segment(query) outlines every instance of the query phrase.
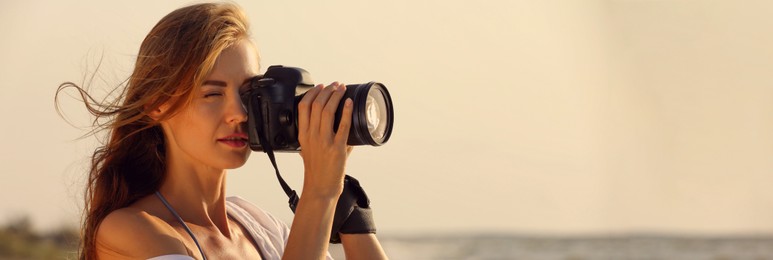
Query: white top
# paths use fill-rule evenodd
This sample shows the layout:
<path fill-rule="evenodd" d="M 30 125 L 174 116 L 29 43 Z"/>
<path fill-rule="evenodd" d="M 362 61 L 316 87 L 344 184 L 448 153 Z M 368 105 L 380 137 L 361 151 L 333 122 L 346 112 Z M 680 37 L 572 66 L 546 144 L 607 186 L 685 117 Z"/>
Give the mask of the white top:
<path fill-rule="evenodd" d="M 251 203 L 238 196 L 226 197 L 226 209 L 227 213 L 243 226 L 252 237 L 258 246 L 261 253 L 267 259 L 281 259 L 290 233 L 290 229 L 287 225 L 270 214 Z M 176 254 L 152 257 L 150 260 L 196 260 L 189 256 Z M 333 259 L 328 252 L 327 259 Z"/>

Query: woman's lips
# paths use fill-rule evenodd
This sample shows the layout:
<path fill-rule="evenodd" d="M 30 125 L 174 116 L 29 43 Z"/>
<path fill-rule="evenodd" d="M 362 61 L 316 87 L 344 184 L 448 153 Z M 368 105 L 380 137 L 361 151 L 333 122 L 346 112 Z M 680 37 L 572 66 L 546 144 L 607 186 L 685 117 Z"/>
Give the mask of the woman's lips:
<path fill-rule="evenodd" d="M 235 139 L 220 139 L 218 141 L 232 147 L 237 148 L 241 148 L 246 146 L 246 142 L 245 140 Z"/>
<path fill-rule="evenodd" d="M 248 141 L 248 138 L 246 134 L 238 132 L 231 134 L 223 138 L 218 139 L 217 141 L 225 144 L 232 147 L 239 148 L 245 147 Z"/>

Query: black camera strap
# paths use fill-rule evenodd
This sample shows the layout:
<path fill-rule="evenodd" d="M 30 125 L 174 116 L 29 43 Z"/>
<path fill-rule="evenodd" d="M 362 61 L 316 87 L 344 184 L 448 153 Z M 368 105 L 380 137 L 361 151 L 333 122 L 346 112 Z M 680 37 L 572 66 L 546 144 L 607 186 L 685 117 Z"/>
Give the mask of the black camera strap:
<path fill-rule="evenodd" d="M 267 139 L 265 135 L 264 126 L 262 122 L 266 122 L 263 119 L 263 113 L 267 111 L 266 104 L 259 99 L 255 100 L 255 101 L 260 103 L 261 110 L 260 113 L 254 113 L 256 125 L 257 135 L 263 150 L 268 156 L 275 170 L 276 175 L 279 182 L 282 188 L 289 198 L 289 206 L 293 213 L 295 212 L 299 199 L 296 191 L 289 187 L 289 186 L 281 176 L 277 165 L 273 149 L 270 143 Z"/>
<path fill-rule="evenodd" d="M 276 175 L 280 184 L 285 192 L 289 198 L 289 206 L 292 211 L 295 212 L 299 199 L 296 191 L 289 187 L 289 186 L 281 176 L 277 166 L 272 148 L 268 150 L 264 150 L 268 155 L 271 162 L 276 172 Z M 264 149 L 266 148 L 264 145 Z"/>

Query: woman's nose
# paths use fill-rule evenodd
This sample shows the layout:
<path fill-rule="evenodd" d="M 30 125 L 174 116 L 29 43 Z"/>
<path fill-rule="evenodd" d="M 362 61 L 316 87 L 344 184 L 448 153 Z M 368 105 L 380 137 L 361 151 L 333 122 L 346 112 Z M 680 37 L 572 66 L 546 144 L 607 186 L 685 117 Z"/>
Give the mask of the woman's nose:
<path fill-rule="evenodd" d="M 238 96 L 237 96 L 228 110 L 229 112 L 227 120 L 228 122 L 241 123 L 246 122 L 248 117 L 246 107 Z"/>

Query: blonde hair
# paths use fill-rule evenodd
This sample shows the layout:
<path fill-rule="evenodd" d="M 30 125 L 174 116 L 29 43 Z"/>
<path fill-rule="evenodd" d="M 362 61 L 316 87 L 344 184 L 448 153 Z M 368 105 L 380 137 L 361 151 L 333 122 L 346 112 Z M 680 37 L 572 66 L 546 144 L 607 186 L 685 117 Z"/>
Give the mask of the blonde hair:
<path fill-rule="evenodd" d="M 156 191 L 164 181 L 166 168 L 165 161 L 164 135 L 158 122 L 170 117 L 192 102 L 196 90 L 202 85 L 221 52 L 240 40 L 249 38 L 249 28 L 246 16 L 240 7 L 231 3 L 204 3 L 180 8 L 163 17 L 152 29 L 142 42 L 133 72 L 120 96 L 111 102 L 105 103 L 96 102 L 82 87 L 70 82 L 61 83 L 57 91 L 57 97 L 62 90 L 71 87 L 78 90 L 87 109 L 95 118 L 95 131 L 108 130 L 107 140 L 104 145 L 96 149 L 92 157 L 84 198 L 85 203 L 81 231 L 81 244 L 79 250 L 79 259 L 95 259 L 96 234 L 100 223 L 112 211 L 125 207 Z M 148 114 L 163 104 L 170 104 L 169 109 L 158 118 L 153 119 Z M 108 119 L 101 124 L 98 119 Z"/>

